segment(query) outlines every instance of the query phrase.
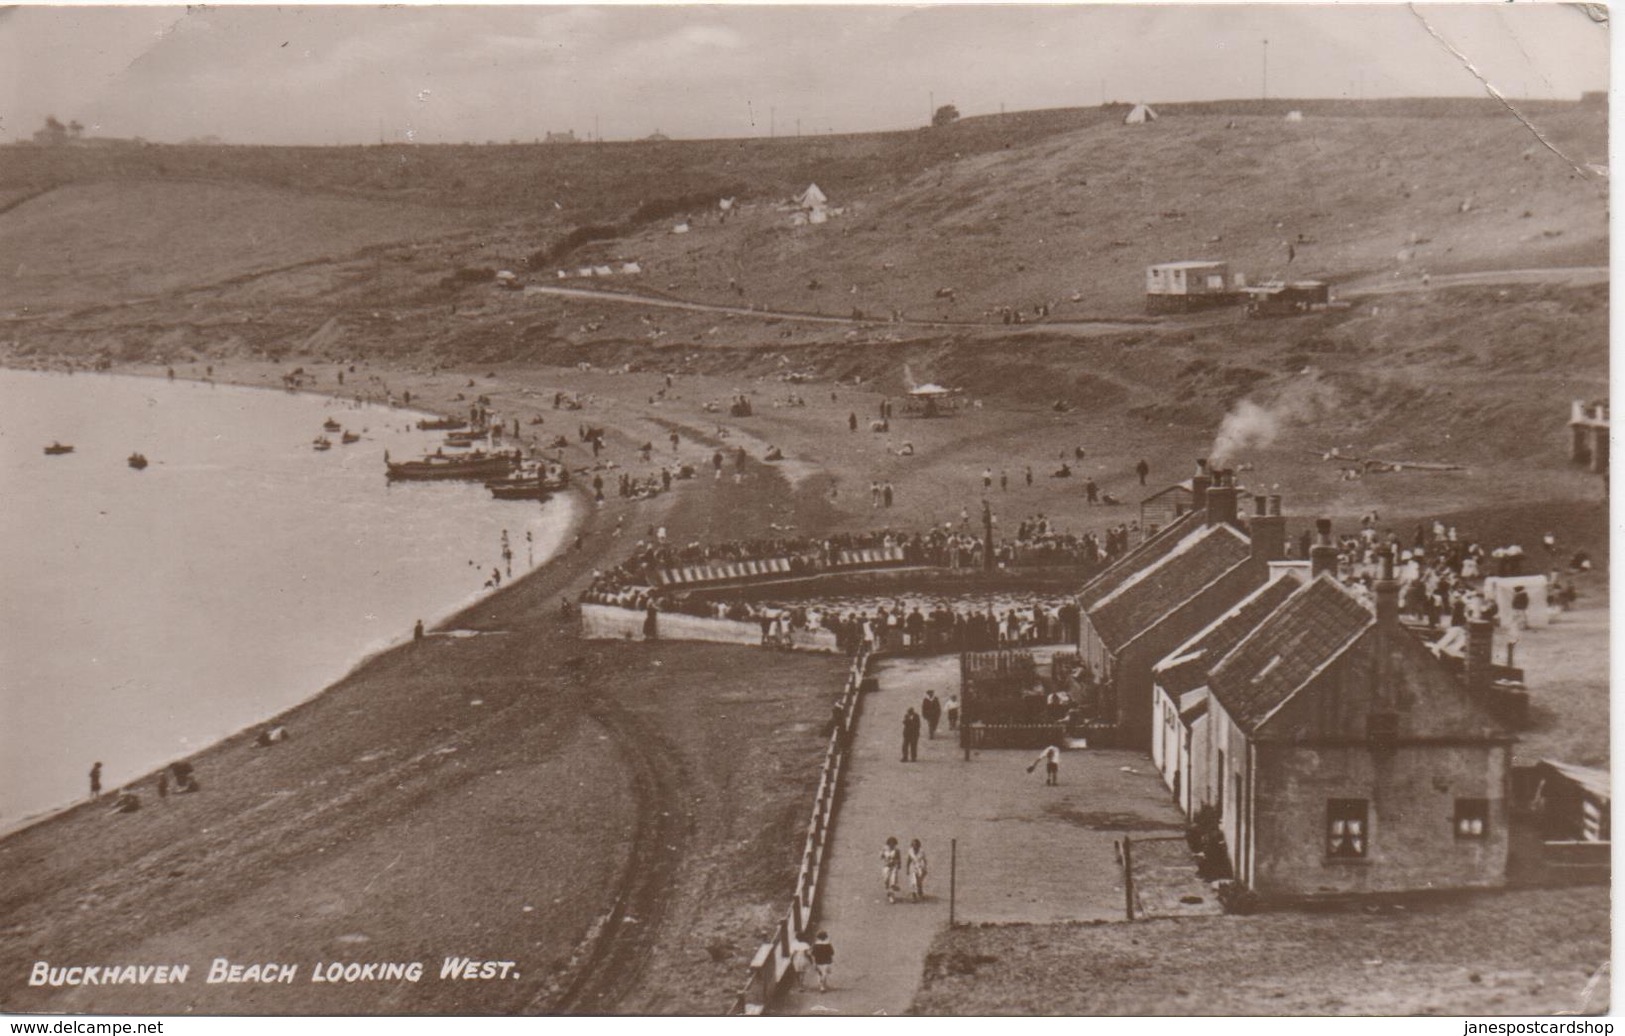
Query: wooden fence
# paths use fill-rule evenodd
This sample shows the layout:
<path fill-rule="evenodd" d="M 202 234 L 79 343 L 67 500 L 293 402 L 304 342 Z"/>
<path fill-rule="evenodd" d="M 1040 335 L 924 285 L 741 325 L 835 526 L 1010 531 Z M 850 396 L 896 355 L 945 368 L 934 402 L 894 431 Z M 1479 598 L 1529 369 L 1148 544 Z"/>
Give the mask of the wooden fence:
<path fill-rule="evenodd" d="M 790 972 L 790 942 L 812 927 L 816 919 L 823 877 L 835 816 L 836 802 L 856 722 L 869 656 L 862 652 L 853 659 L 840 699 L 841 723 L 832 729 L 822 766 L 793 895 L 785 915 L 777 924 L 772 937 L 759 948 L 750 965 L 746 985 L 733 1003 L 732 1015 L 764 1015 L 777 999 Z"/>

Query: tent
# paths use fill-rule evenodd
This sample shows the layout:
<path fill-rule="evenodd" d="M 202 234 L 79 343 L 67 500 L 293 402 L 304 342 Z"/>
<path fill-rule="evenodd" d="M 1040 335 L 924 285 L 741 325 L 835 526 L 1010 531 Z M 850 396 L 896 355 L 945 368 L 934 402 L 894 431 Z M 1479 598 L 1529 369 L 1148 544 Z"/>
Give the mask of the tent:
<path fill-rule="evenodd" d="M 1154 121 L 1158 119 L 1157 113 L 1147 105 L 1137 103 L 1124 119 L 1124 124 L 1141 124 Z"/>
<path fill-rule="evenodd" d="M 621 273 L 626 274 L 639 274 L 642 272 L 640 264 L 635 261 L 627 261 L 622 263 Z"/>
<path fill-rule="evenodd" d="M 794 199 L 797 206 L 807 210 L 816 210 L 824 208 L 828 203 L 828 198 L 814 182 Z"/>
<path fill-rule="evenodd" d="M 1300 122 L 1304 120 L 1303 112 L 1296 110 L 1290 110 L 1285 117 L 1285 121 L 1290 122 Z"/>

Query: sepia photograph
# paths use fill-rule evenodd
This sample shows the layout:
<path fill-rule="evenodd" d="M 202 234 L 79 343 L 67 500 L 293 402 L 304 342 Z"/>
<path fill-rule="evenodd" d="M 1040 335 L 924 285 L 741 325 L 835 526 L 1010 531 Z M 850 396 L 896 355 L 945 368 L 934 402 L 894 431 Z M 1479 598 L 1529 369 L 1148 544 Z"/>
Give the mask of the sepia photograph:
<path fill-rule="evenodd" d="M 1602 1033 L 1611 1008 L 1609 14 L 1606 4 L 1308 3 L 16 6 L 0 9 L 0 1014 L 18 1023 L 208 1018 L 234 1032 L 267 1015 L 347 1020 L 537 1016 L 1396 1018 L 1559 1019 L 1570 1033 Z"/>

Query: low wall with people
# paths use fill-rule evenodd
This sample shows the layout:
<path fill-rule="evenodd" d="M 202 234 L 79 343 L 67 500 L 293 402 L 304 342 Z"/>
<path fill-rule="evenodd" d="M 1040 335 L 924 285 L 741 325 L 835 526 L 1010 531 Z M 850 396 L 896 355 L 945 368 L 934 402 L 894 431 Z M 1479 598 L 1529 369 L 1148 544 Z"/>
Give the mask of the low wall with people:
<path fill-rule="evenodd" d="M 839 789 L 859 711 L 869 656 L 862 652 L 854 657 L 837 704 L 841 720 L 833 722 L 815 796 L 793 895 L 785 916 L 777 923 L 772 937 L 761 946 L 750 963 L 746 985 L 734 1002 L 731 1014 L 764 1015 L 774 1004 L 791 975 L 791 943 L 811 930 L 817 918 L 821 895 L 821 885 L 832 835 Z"/>
<path fill-rule="evenodd" d="M 672 612 L 659 612 L 656 618 L 656 639 L 706 642 L 750 646 L 770 646 L 784 649 L 833 652 L 837 649 L 834 635 L 827 630 L 797 630 L 765 642 L 760 623 L 694 616 Z M 589 640 L 643 640 L 647 612 L 608 605 L 583 604 L 579 607 L 581 636 Z"/>

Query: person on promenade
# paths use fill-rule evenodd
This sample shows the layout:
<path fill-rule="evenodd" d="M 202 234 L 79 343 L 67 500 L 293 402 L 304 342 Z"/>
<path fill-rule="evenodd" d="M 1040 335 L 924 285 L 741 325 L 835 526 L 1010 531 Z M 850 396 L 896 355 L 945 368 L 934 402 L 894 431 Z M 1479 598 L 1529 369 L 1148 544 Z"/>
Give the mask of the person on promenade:
<path fill-rule="evenodd" d="M 89 774 L 90 796 L 92 799 L 97 798 L 100 794 L 102 789 L 101 780 L 102 762 L 98 761 L 93 764 Z"/>
<path fill-rule="evenodd" d="M 946 707 L 946 714 L 949 732 L 957 731 L 960 717 L 960 703 L 957 694 L 949 696 Z"/>
<path fill-rule="evenodd" d="M 1058 746 L 1050 745 L 1043 750 L 1033 762 L 1027 768 L 1027 773 L 1032 773 L 1040 761 L 1045 764 L 1047 786 L 1053 786 L 1058 785 L 1059 751 Z"/>
<path fill-rule="evenodd" d="M 806 981 L 807 973 L 811 967 L 811 947 L 804 939 L 804 933 L 797 933 L 791 938 L 790 949 L 790 965 L 796 977 L 797 990 L 802 990 L 806 989 Z"/>
<path fill-rule="evenodd" d="M 820 992 L 827 992 L 829 988 L 828 984 L 834 961 L 834 948 L 827 931 L 820 931 L 815 942 L 811 948 L 811 957 L 817 972 Z"/>
<path fill-rule="evenodd" d="M 883 884 L 888 903 L 893 903 L 899 888 L 899 880 L 903 859 L 896 837 L 888 837 L 884 846 L 880 853 Z"/>
<path fill-rule="evenodd" d="M 917 903 L 925 898 L 925 881 L 928 871 L 928 862 L 920 839 L 912 839 L 907 858 L 907 866 L 912 900 Z"/>
<path fill-rule="evenodd" d="M 928 728 L 928 738 L 933 740 L 942 715 L 942 705 L 941 700 L 937 698 L 932 690 L 928 690 L 922 702 L 921 709 L 921 714 Z"/>
<path fill-rule="evenodd" d="M 902 761 L 917 761 L 918 742 L 922 717 L 911 706 L 906 712 L 903 721 Z"/>

